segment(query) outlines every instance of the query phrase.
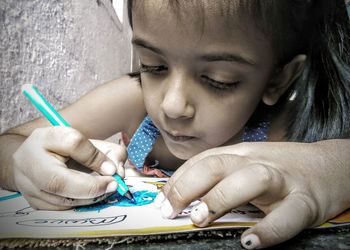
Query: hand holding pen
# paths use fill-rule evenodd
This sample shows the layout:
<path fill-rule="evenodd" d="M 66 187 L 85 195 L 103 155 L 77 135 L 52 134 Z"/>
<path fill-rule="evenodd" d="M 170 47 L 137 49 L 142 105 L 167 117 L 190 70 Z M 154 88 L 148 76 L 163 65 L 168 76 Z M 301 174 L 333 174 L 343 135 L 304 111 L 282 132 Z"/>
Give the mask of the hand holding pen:
<path fill-rule="evenodd" d="M 15 183 L 16 187 L 34 208 L 54 210 L 61 209 L 68 209 L 75 206 L 91 204 L 103 199 L 110 194 L 115 192 L 121 185 L 117 183 L 120 177 L 116 175 L 116 179 L 112 175 L 118 170 L 119 174 L 124 175 L 123 171 L 120 171 L 120 166 L 126 159 L 126 149 L 116 144 L 96 140 L 92 141 L 88 140 L 84 135 L 75 129 L 71 128 L 68 123 L 62 123 L 61 126 L 51 126 L 37 129 L 23 142 L 14 155 L 14 161 Z M 83 165 L 86 170 L 91 170 L 101 174 L 91 174 L 66 167 L 71 164 L 70 158 L 80 164 L 81 169 Z M 48 111 L 41 110 L 53 125 L 54 123 L 49 119 L 54 119 L 57 121 L 64 119 L 50 107 Z M 29 91 L 36 91 L 31 85 L 26 85 L 23 89 L 27 96 L 41 95 L 38 92 L 33 94 Z M 36 107 L 41 106 L 43 99 L 35 104 Z M 49 107 L 49 103 L 44 103 L 45 108 Z M 34 104 L 34 99 L 30 99 Z"/>

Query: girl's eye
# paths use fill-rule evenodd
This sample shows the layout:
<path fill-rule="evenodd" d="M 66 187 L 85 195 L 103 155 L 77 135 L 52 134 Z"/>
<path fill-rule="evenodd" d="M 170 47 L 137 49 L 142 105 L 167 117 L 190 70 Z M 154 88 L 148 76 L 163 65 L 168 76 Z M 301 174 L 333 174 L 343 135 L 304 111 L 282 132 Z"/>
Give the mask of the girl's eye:
<path fill-rule="evenodd" d="M 211 88 L 218 91 L 231 91 L 235 89 L 240 82 L 241 81 L 229 82 L 223 82 L 217 81 L 208 77 L 209 76 L 202 75 L 201 77 L 202 81 L 206 84 Z"/>
<path fill-rule="evenodd" d="M 162 65 L 156 66 L 146 65 L 141 63 L 140 70 L 141 73 L 149 73 L 153 74 L 158 75 L 165 73 L 168 69 L 166 66 Z"/>

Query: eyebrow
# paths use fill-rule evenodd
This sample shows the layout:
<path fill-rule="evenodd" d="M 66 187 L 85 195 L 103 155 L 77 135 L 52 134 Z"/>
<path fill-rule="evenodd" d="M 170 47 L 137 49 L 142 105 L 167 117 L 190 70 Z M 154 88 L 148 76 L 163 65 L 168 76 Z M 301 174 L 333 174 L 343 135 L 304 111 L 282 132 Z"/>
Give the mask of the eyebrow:
<path fill-rule="evenodd" d="M 207 54 L 200 56 L 201 60 L 209 62 L 222 61 L 232 62 L 249 65 L 253 66 L 257 63 L 248 58 L 238 54 L 226 53 L 214 53 L 212 54 Z M 163 55 L 163 53 L 160 49 L 155 47 L 148 42 L 142 39 L 138 38 L 133 38 L 131 43 L 137 46 L 145 48 L 154 52 L 158 54 Z"/>
<path fill-rule="evenodd" d="M 159 49 L 155 47 L 146 41 L 142 39 L 138 38 L 133 38 L 132 40 L 132 44 L 136 45 L 137 46 L 145 48 L 154 52 L 158 54 L 163 55 L 162 51 Z"/>
<path fill-rule="evenodd" d="M 216 53 L 214 54 L 210 54 L 204 55 L 200 57 L 202 60 L 210 62 L 219 61 L 223 61 L 234 62 L 242 64 L 245 64 L 253 66 L 257 64 L 252 60 L 238 54 L 226 53 L 222 53 L 216 54 Z"/>

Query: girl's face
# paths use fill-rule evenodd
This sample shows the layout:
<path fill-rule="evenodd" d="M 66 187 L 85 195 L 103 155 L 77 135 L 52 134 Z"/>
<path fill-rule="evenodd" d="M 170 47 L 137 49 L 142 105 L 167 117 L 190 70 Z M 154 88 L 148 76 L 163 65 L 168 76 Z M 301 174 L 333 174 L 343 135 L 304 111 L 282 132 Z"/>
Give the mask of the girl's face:
<path fill-rule="evenodd" d="M 157 0 L 136 2 L 136 6 L 133 9 L 133 43 L 140 59 L 141 67 L 141 79 L 145 106 L 154 123 L 160 130 L 163 138 L 170 152 L 180 159 L 187 159 L 209 148 L 240 142 L 243 128 L 261 100 L 268 81 L 272 74 L 275 65 L 273 51 L 269 43 L 263 35 L 248 18 L 223 15 L 220 10 L 225 8 L 220 1 L 208 1 L 202 4 L 204 8 L 191 6 L 193 1 L 185 2 L 176 10 L 172 9 L 167 1 Z"/>

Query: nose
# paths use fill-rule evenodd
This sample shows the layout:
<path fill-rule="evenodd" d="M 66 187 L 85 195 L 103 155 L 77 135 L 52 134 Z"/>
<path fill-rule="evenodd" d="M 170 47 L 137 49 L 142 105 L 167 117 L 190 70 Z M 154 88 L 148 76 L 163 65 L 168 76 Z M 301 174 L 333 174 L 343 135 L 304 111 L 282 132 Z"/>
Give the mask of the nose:
<path fill-rule="evenodd" d="M 195 111 L 194 107 L 191 103 L 190 96 L 193 94 L 191 90 L 191 86 L 189 86 L 189 81 L 183 76 L 179 75 L 169 79 L 168 84 L 166 84 L 167 88 L 161 106 L 164 113 L 167 117 L 172 119 L 185 118 L 190 118 L 194 116 Z"/>

